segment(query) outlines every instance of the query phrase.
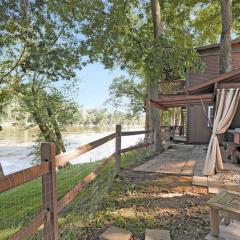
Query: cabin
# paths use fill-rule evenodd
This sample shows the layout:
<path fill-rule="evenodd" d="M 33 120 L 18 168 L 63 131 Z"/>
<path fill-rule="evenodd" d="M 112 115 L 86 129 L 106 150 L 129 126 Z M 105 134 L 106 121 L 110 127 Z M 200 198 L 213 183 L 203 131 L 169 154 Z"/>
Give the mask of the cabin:
<path fill-rule="evenodd" d="M 205 66 L 204 72 L 198 73 L 190 71 L 186 71 L 186 80 L 169 81 L 161 82 L 159 84 L 159 94 L 158 99 L 152 99 L 151 102 L 154 106 L 164 110 L 171 108 L 181 108 L 182 114 L 182 127 L 185 128 L 183 132 L 187 143 L 199 144 L 208 143 L 212 133 L 212 123 L 214 116 L 214 109 L 217 89 L 240 88 L 240 39 L 232 41 L 232 71 L 224 74 L 219 74 L 220 48 L 220 44 L 214 44 L 198 48 L 196 48 Z M 229 129 L 240 128 L 240 105 L 239 103 L 234 118 Z"/>

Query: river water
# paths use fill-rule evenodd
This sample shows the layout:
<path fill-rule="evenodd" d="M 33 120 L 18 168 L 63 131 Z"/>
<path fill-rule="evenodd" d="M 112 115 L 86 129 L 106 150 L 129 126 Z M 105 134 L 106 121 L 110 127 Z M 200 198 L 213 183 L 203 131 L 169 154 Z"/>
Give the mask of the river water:
<path fill-rule="evenodd" d="M 0 161 L 5 175 L 27 168 L 35 164 L 34 159 L 34 155 L 32 154 L 34 143 L 35 137 L 36 139 L 37 129 L 25 130 L 14 127 L 4 127 L 2 132 L 0 130 Z M 67 151 L 68 150 L 77 147 L 98 139 L 107 135 L 114 132 L 114 128 L 110 129 L 91 128 L 75 127 L 69 127 L 63 132 L 63 136 Z M 115 138 L 113 140 L 79 157 L 72 160 L 71 163 L 76 164 L 100 160 L 110 155 L 114 152 L 115 144 Z M 134 145 L 139 142 L 143 139 L 144 135 L 136 135 L 130 136 L 122 137 L 122 148 L 128 147 Z M 134 130 L 131 128 L 127 127 L 122 130 Z M 137 128 L 138 131 L 142 128 Z"/>

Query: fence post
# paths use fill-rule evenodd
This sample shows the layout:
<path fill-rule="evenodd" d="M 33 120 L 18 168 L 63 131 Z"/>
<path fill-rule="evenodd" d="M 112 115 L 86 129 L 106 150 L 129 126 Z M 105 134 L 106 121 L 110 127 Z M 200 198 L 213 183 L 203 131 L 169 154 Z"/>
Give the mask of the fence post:
<path fill-rule="evenodd" d="M 41 146 L 41 161 L 44 162 L 49 162 L 49 173 L 45 175 L 42 176 L 42 185 L 43 205 L 43 209 L 46 210 L 46 215 L 44 221 L 44 228 L 43 239 L 46 240 L 58 240 L 58 234 L 57 213 L 57 200 L 56 179 L 56 173 L 55 152 L 55 145 L 52 143 L 42 143 Z"/>
<path fill-rule="evenodd" d="M 116 125 L 116 137 L 115 154 L 115 165 L 116 175 L 119 175 L 121 171 L 121 125 Z"/>

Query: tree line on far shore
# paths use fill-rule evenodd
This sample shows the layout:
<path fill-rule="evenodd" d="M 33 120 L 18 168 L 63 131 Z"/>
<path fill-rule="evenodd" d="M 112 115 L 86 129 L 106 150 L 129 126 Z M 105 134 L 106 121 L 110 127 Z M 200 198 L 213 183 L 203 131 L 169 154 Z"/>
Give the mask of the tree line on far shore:
<path fill-rule="evenodd" d="M 86 126 L 111 127 L 117 124 L 121 124 L 131 126 L 144 126 L 144 118 L 143 114 L 134 115 L 123 112 L 117 111 L 110 111 L 104 108 L 100 109 L 86 109 L 79 107 L 75 104 L 71 102 L 70 104 L 72 109 L 72 113 L 71 118 L 66 118 L 65 124 L 61 125 L 62 130 L 69 126 Z M 34 127 L 36 124 L 31 114 L 27 112 L 22 111 L 19 101 L 13 101 L 5 106 L 0 118 L 0 125 L 15 126 L 21 128 L 25 128 Z M 57 116 L 57 118 L 63 118 L 63 116 Z"/>

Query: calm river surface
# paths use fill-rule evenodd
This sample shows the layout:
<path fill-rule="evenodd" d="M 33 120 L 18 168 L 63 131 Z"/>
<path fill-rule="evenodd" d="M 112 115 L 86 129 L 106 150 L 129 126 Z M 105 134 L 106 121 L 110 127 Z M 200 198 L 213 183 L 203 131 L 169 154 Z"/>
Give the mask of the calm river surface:
<path fill-rule="evenodd" d="M 37 131 L 36 129 L 26 130 L 21 129 L 14 127 L 4 127 L 2 132 L 0 130 L 0 161 L 5 175 L 27 168 L 37 163 L 33 163 L 34 156 L 32 153 L 33 149 L 34 141 Z M 63 132 L 63 136 L 66 146 L 67 150 L 74 148 L 98 139 L 107 135 L 114 132 L 114 128 L 106 130 L 95 128 L 69 127 Z M 85 162 L 89 162 L 103 159 L 113 153 L 115 144 L 115 140 L 113 140 L 71 161 L 72 164 L 77 164 Z M 127 136 L 122 138 L 122 148 L 124 148 L 135 144 L 143 139 L 144 135 L 136 135 L 132 136 Z M 133 130 L 133 128 L 123 128 L 123 130 Z M 140 128 L 136 128 L 139 130 Z"/>

